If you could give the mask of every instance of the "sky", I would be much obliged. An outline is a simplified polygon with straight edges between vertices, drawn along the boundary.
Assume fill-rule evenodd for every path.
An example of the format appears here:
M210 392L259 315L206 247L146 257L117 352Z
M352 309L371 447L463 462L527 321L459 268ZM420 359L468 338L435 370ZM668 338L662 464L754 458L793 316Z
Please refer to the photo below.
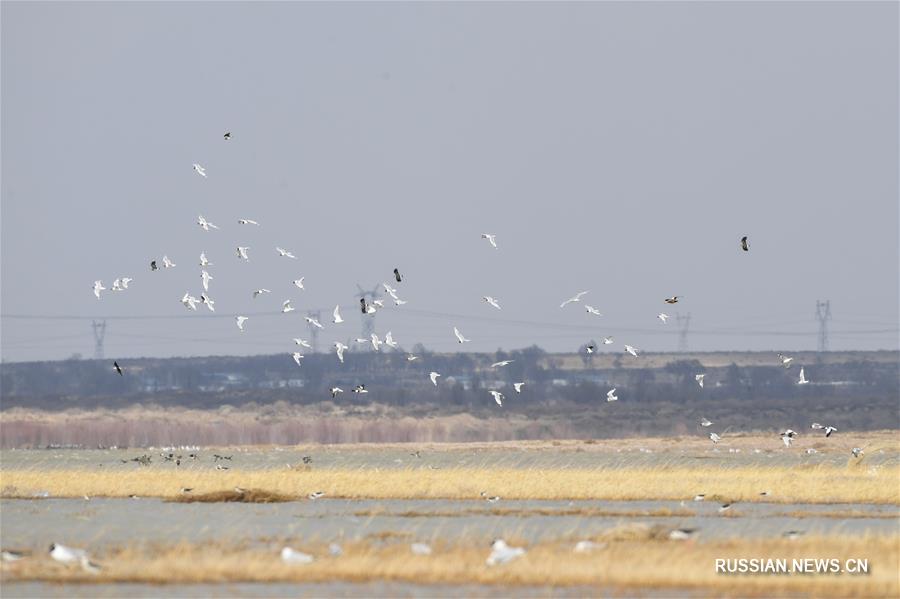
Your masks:
M897 349L900 280L898 192L898 4L893 2L439 3L42 3L5 1L0 6L2 29L0 232L0 358L6 362L94 356L92 319L107 320L103 349L107 358L292 352L294 336L310 339L306 311L322 310L321 350L361 334L357 284L370 289L401 271L400 308L388 303L371 318L380 337L389 330L405 350L420 342L434 351L489 351L539 345L550 351L575 351L588 340L615 337L602 351L621 351L625 342L647 351L675 351L681 342L676 314L690 315L687 344L694 351L816 349L816 300L831 300L830 350ZM216 312L187 310L179 301L186 291L200 297L200 251L209 257ZM93 280L133 277L128 291L93 297ZM178 266L152 273L148 263L167 254ZM195 224L200 214L221 228L207 232ZM585 289L584 301L560 308L561 301ZM332 325L331 309L342 304L345 323ZM251 247L249 263L237 260L237 245ZM233 323L236 313L250 316L242 334ZM479 237L485 232L497 235L498 250ZM291 250L298 260L278 257L275 246ZM500 312L481 300L486 294L499 299ZM456 344L454 325L472 342ZM238 225L239 217L257 220L262 226ZM195 162L205 166L207 179L192 171ZM265 287L273 292L254 299L251 291ZM297 311L280 313L287 298ZM290 283L303 275L305 291ZM738 246L749 235L749 253Z

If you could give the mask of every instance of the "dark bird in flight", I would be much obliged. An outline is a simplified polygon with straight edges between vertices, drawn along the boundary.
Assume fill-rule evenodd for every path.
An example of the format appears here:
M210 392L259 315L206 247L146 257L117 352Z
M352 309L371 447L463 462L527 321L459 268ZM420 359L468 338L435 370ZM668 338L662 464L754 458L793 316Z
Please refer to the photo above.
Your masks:
M114 367L117 373L121 376L123 375L123 371L121 367L118 365L117 361L114 361Z
M152 260L150 263L151 272L152 271L156 271L159 269L157 265L156 260Z
M674 304L678 302L680 296L672 296L674 297L666 298L664 301L669 304Z
M397 282L401 282L402 280L401 275L398 269L396 267L393 271L395 278Z
M367 312L367 305L364 297L360 299L361 311L364 314L368 313Z
M224 140L230 140L231 136L231 134L230 132L226 132L223 136Z
M743 236L741 239L741 247L744 252L749 251L749 247L748 238L747 236Z

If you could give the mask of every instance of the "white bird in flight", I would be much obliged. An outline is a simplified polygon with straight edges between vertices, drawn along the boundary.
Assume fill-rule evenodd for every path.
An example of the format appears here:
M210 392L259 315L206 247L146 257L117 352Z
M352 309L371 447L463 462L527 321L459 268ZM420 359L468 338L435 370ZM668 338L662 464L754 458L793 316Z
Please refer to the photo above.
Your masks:
M502 407L502 400L504 396L501 392L494 390L489 390L490 393L493 397L496 403Z
M341 317L339 309L341 307L337 304L333 312L333 323L337 324L345 322L343 321L345 320Z
M242 333L244 330L244 324L248 319L248 317L242 316L236 316L235 320L237 326Z
M470 340L464 337L460 332L457 327L454 326L453 330L454 334L457 339L459 344L462 344L470 341Z
M289 251L279 247L276 247L276 250L281 257L288 257L286 258L296 259L296 256Z
M176 266L176 264L169 259L167 255L163 255L163 267L169 269L167 268L172 268Z
M508 365L514 362L514 360L505 360L497 362L496 362L491 365L492 368L503 367Z
M244 261L249 261L249 258L247 252L250 248L249 246L238 246L236 252L237 250L237 256L241 259L246 260Z
M376 333L372 333L371 336L371 341L373 348L375 351L379 351L382 344L382 342Z
M416 357L414 354L408 354L406 358L409 362L419 359L417 355Z
M263 294L271 293L272 292L268 289L264 288L262 288L255 290L252 295L254 299Z
M709 432L709 439L715 444L717 444L721 439L721 437L717 434L715 432L711 432L710 434Z
M705 418L701 418L700 424L702 427L706 427L710 426L714 423L713 422L704 417Z
M493 307L499 310L501 309L501 307L496 299L490 296L483 296L483 301L484 301Z
M282 314L283 313L288 313L295 310L295 308L294 307L290 305L291 300L289 299L283 302Z
M201 270L201 276L202 284L204 291L208 291L209 281L214 278L205 270Z
M193 169L200 175L205 178L207 177L206 173L205 168L200 165L201 164L194 163L193 165Z
M215 312L215 308L214 307L215 301L208 296L204 293L201 293L200 300L210 311Z
M614 388L607 392L607 400L608 402L617 401L619 397L615 396L616 388Z
M589 305L585 305L586 311L587 312L594 315L601 316L603 314L599 312L599 310Z
M196 305L199 301L197 298L190 295L189 292L186 292L181 300L185 307L193 311L196 311Z
M801 367L800 372L799 379L797 384L801 385L809 383L809 379L808 381L805 376L805 372L803 367Z
M664 324L668 322L667 321L669 317L670 316L664 313L658 313L657 318L661 320Z
M293 338L293 342L294 341L296 345L299 345L306 348L310 348L310 350L312 346L305 340L301 338Z
M384 344L395 349L400 345L393 339L391 331L388 331L385 337Z
M208 231L211 229L219 229L219 227L212 223L208 221L201 215L199 215L197 223L203 230Z
M626 344L625 347L625 351L630 354L636 357L638 357L639 353L640 350L632 346Z
M336 398L337 394L345 392L339 387L335 386L330 389L330 391L332 398Z
M350 349L346 345L340 342L335 342L334 345L336 352L340 362L344 364L344 354L343 356L345 350Z
M309 325L314 326L320 329L321 329L325 328L320 324L318 320L312 317L306 315L305 319Z
M101 295L99 294L106 289L102 284L102 281L98 280L94 282L93 288L93 292L97 299L100 299Z
M201 252L200 257L200 266L202 267L211 266L212 264L213 263L209 262L204 252Z
M704 382L705 374L696 374L695 376L695 380L702 389L704 386Z
M302 290L305 289L304 285L304 281L305 277L301 277L300 279L294 280L293 279L293 284L298 288Z
M581 291L574 296L566 300L560 304L560 308L564 308L568 304L576 302L580 302L582 297L590 291Z
M525 384L525 382L516 382L518 383L513 383L513 386L516 393L521 393L522 389Z
M439 373L433 371L429 373L429 377L432 383L436 388L437 385L437 378L441 376Z
M298 366L301 366L301 360L305 357L299 352L294 352L291 354L293 359Z
M786 368L790 368L790 365L793 360L793 357L789 357L779 353L778 356L781 361L782 365Z
M259 226L259 224L257 221L249 219L240 219L239 218L238 223L244 225L252 225Z
M608 336L603 338L602 343L605 345L613 344L614 343L614 339L612 336Z
M497 249L498 247L496 241L496 235L494 234L483 233L480 238L484 239L488 240L488 241L493 248Z

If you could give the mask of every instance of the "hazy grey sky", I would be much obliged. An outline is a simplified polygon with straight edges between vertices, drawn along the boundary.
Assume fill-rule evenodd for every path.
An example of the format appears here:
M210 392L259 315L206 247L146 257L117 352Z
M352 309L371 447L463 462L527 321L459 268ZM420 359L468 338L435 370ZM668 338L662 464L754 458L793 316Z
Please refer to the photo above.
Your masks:
M17 319L10 316L169 316L178 318L108 320L107 357L292 352L292 336L309 336L302 316L308 308L325 308L321 345L359 333L356 286L387 282L395 265L407 276L398 289L409 304L377 313L376 332L390 331L408 349L418 340L434 350L455 350L454 324L473 341L464 350L512 349L536 343L550 350L570 350L605 335L647 350L675 350L677 323L661 324L656 313L692 313L690 349L815 349L815 300L832 300L832 349L898 348L898 3L364 3L3 3L2 22L2 359L53 359L94 352L89 320ZM230 318L186 311L179 301L186 290L200 296L199 251L209 256L217 315L279 311L282 300L293 298L296 313L252 316L243 335ZM133 276L130 291L93 298L91 282ZM559 303L581 289L604 316L593 317L577 304L559 310ZM166 254L179 265L151 274L147 263ZM345 325L329 326L332 307L345 303ZM199 213L222 228L205 233L195 223ZM496 232L501 249L493 251L478 235ZM249 264L235 258L236 245L251 246ZM295 251L297 262L277 257L275 245ZM480 301L483 294L500 299L500 313ZM237 218L257 219L262 228L240 227ZM273 289L268 297L250 299L257 286ZM193 161L206 166L208 180L192 172ZM738 240L749 234L751 253L740 252ZM678 306L665 306L663 297L684 295ZM306 292L290 284L305 275Z

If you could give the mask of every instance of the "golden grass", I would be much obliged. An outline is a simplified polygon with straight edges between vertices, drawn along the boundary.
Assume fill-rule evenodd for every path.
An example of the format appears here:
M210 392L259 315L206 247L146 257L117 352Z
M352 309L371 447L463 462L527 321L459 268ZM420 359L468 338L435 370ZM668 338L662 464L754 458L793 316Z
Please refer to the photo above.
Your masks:
M179 496L181 487L192 487L196 494L210 493L238 487L260 489L284 496L301 498L313 491L323 491L331 498L409 499L416 498L478 499L481 491L507 499L526 499L675 500L688 499L699 493L733 502L900 504L900 466L883 466L876 469L820 465L803 468L782 466L716 468L683 466L609 469L552 469L460 468L436 470L414 469L344 469L303 471L283 470L241 470L215 471L140 469L124 471L68 470L0 470L0 486L5 497L30 497L34 492L47 491L54 497L126 497L130 495L171 498ZM770 495L763 497L758 494L769 489Z
M104 569L98 574L87 573L76 567L63 567L42 555L11 564L3 569L2 581L177 583L386 581L431 584L594 586L604 589L695 589L719 596L780 595L878 597L900 597L900 583L896 569L900 559L900 542L894 537L803 537L794 540L780 539L690 541L685 542L662 540L657 528L629 527L603 535L600 547L588 553L573 553L573 541L555 541L529 545L525 556L505 565L490 567L484 563L489 551L486 543L434 543L432 556L412 556L406 539L385 544L360 541L343 544L343 556L330 557L323 543L306 544L286 538L285 543L317 556L311 565L288 565L279 561L280 542L261 547L223 543L123 547L95 556ZM715 559L758 558L791 559L811 558L838 558L843 565L847 559L868 559L869 574L741 575L716 574Z

